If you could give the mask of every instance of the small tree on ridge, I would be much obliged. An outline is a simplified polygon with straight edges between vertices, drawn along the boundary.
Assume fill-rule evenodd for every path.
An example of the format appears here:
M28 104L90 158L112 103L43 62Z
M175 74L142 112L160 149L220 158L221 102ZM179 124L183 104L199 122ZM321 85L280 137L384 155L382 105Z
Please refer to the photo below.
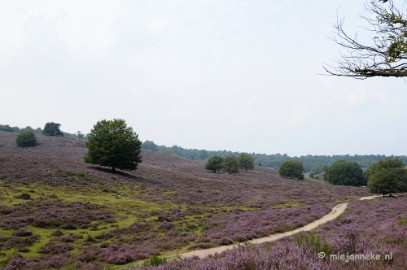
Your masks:
M280 176L287 178L296 179L304 179L304 174L303 176L304 168L302 162L295 160L287 160L283 162L279 170Z
M239 173L240 165L238 159L234 156L228 156L224 158L223 165L223 171L224 171L230 174Z
M238 157L238 162L239 160L240 167L246 171L254 169L254 158L250 155L246 153L241 153Z
M45 135L50 136L63 136L63 134L60 129L61 124L52 122L49 122L45 124L44 128L42 133Z
M223 161L224 161L222 157L218 156L214 156L210 158L209 158L205 166L205 169L212 171L214 173L215 173L223 168Z

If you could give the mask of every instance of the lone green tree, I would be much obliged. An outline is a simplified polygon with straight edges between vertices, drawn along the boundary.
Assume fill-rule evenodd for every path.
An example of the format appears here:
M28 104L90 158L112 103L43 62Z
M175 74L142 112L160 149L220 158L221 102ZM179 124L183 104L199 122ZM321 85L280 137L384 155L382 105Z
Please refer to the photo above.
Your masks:
M244 169L246 173L249 169L250 170L254 169L254 158L250 155L246 153L241 153L238 157L239 165L240 163L240 168Z
M206 164L205 165L205 169L208 170L213 171L211 172L215 173L223 168L223 161L224 161L222 157L218 156L214 156L210 158L209 158Z
M304 179L304 174L303 176L304 168L303 163L299 161L295 160L285 160L281 165L279 169L279 172L280 176L287 178L296 179Z
M225 157L223 161L223 171L228 173L230 174L239 173L240 169L240 164L238 160L235 156L230 155L230 156Z
M16 140L16 144L20 147L26 147L35 146L36 144L36 138L34 133L30 130L23 130L18 133Z
M366 173L368 178L368 182L367 184L370 192L384 195L389 194L391 197L392 193L401 192L407 192L407 172L401 159L392 157L386 159L373 164L368 168Z
M363 171L357 163L344 160L338 160L326 169L326 180L331 183L335 185L342 185L361 186L366 185L366 180L364 176Z
M138 138L138 136L131 127L128 127L125 121L121 119L116 119L112 120L103 120L96 123L90 133L86 145L88 152L84 158L86 163L97 164L103 166L111 167L113 172L116 172L116 168L124 170L136 170L138 164L142 161L141 154L141 142Z
M60 129L61 124L52 122L49 122L45 124L44 128L42 133L45 135L50 136L63 136L63 134Z

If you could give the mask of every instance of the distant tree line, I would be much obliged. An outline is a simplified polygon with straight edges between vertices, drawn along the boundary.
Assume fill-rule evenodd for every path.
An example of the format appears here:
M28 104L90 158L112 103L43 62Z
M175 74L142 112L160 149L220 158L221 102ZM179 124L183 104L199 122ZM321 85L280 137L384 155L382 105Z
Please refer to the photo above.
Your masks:
M323 172L326 168L326 166L332 165L335 161L344 160L356 163L363 168L366 168L375 163L388 157L384 155L308 155L297 157L291 157L286 154L272 154L268 155L266 154L250 153L250 156L254 158L254 162L256 165L274 168L278 170L285 160L296 160L302 162L305 172L316 174ZM215 151L192 149L188 149L176 146L169 147L155 144L153 141L144 141L141 148L171 154L193 160L206 160L214 156L218 156L224 158L231 155L237 156L241 153L223 150ZM405 163L407 163L407 156L399 156L397 157Z
M24 128L20 128L16 126L12 127L10 125L6 125L0 124L0 131L13 132L17 132L23 130L29 130L35 132L41 132L42 130L41 128L33 129L32 127L28 126Z
M241 169L246 171L254 169L254 160L252 156L246 153L242 153L238 156L230 155L225 157L215 156L209 158L205 166L205 169L209 170L215 173L222 170L224 172L231 174L239 173Z
M31 132L36 133L41 133L47 136L64 136L68 138L83 140L86 139L89 134L85 134L80 131L77 131L74 135L74 133L65 132L60 130L60 128L61 124L53 122L47 122L44 127L43 129L39 127L35 129L30 126L29 126L22 128L15 126L0 124L0 131L11 132L17 132L25 130L33 131Z

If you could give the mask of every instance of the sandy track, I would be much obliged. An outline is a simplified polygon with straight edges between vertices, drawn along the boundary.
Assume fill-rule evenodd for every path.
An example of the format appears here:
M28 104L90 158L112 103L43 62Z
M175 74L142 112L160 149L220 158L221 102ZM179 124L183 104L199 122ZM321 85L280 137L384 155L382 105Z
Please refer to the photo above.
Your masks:
M221 246L213 248L192 251L180 254L177 255L183 259L192 257L196 256L202 258L229 250L238 247L238 246L246 243L255 244L259 244L268 242L272 242L280 239L284 237L290 236L301 232L308 231L312 230L320 226L325 223L335 219L338 217L346 210L348 203L342 203L334 206L330 213L325 215L319 219L312 222L302 227L295 229L295 230L282 233L273 234L269 236L251 240L244 243ZM378 195L374 195L372 196L362 197L358 200L371 200L376 198L383 197Z
M282 238L296 234L300 232L312 230L325 223L335 219L344 212L347 207L347 203L343 203L335 206L331 211L331 212L325 215L319 219L312 222L302 227L295 229L295 230L282 233L273 234L269 236L251 240L246 242L252 244L258 244L268 242L272 242ZM177 255L183 259L196 256L202 258L235 248L239 245L226 245L223 246L207 249L191 251Z
M373 196L362 197L358 200L371 200L377 198L384 197L381 195L371 195Z

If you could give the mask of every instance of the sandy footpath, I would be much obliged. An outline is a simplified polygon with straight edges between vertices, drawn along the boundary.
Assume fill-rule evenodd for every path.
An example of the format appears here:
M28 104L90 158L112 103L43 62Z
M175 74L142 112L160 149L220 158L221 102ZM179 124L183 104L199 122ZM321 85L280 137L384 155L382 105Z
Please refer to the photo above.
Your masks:
M202 258L229 250L237 247L246 243L253 244L257 244L276 241L276 240L302 232L312 230L320 226L325 223L335 219L341 215L346 210L348 203L342 203L333 207L330 212L319 219L312 222L304 226L288 232L274 234L264 237L251 240L244 243L228 245L212 248L192 251L184 253L177 255L182 259L196 256ZM358 200L369 200L377 198L382 196L374 195L373 196L363 197Z
M299 232L308 231L312 230L325 223L335 219L344 212L347 206L347 203L343 203L335 206L331 211L331 212L325 215L319 219L312 222L302 227L295 229L295 230L282 233L273 234L269 236L255 239L245 242L252 244L257 244L276 241L276 240L299 233ZM228 250L236 247L239 245L224 245L226 246L221 246L213 248L192 251L184 253L178 255L182 258L187 258L195 256L201 258Z

